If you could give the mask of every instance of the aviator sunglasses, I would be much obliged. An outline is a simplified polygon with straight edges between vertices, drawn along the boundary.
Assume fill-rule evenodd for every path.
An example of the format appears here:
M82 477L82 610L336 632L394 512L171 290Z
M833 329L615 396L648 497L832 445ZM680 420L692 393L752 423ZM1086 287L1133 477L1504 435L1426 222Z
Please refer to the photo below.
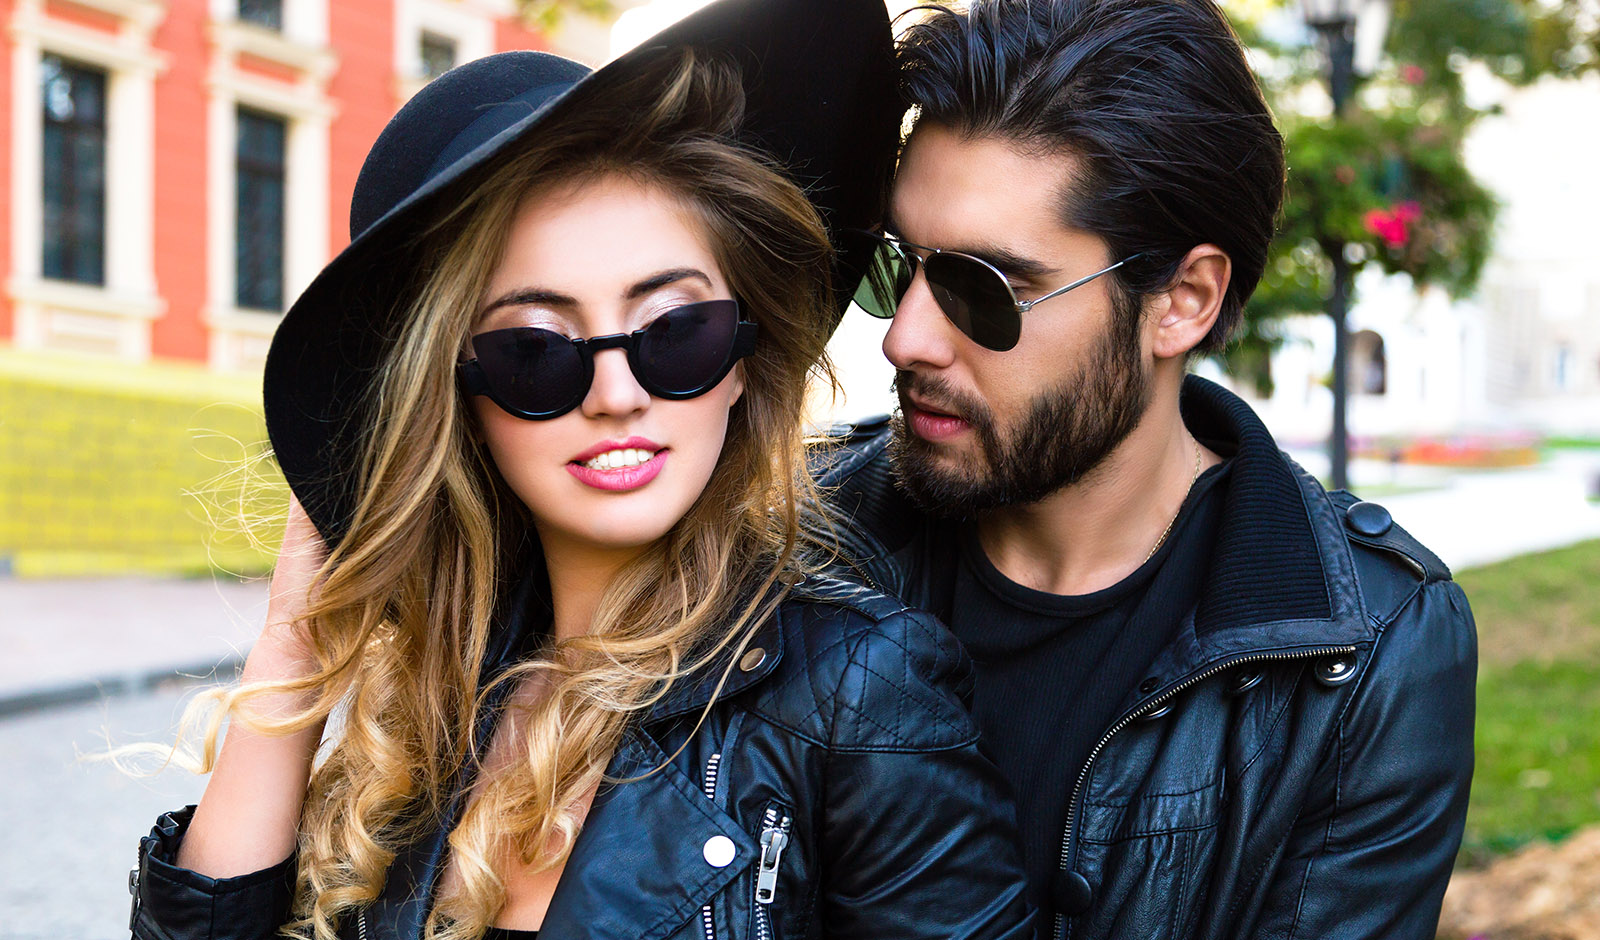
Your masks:
M472 337L471 346L477 358L457 363L459 381L465 395L486 395L507 413L529 420L550 420L569 412L584 400L592 384L594 354L607 349L626 349L629 367L642 388L658 399L681 400L697 397L718 385L737 361L754 352L758 324L740 319L739 306L735 300L713 300L674 307L636 331L574 340L554 331L533 327L518 327L488 331Z
M864 277L854 295L854 302L873 317L891 319L912 282L919 266L924 268L929 289L942 312L967 337L989 350L1006 351L1014 348L1020 336L1022 315L1038 304L1090 282L1140 257L1138 253L1030 301L1019 300L1004 274L988 262L966 253L927 248L901 239L862 230L848 230L843 237L868 260ZM920 260L916 252L927 252L926 258Z

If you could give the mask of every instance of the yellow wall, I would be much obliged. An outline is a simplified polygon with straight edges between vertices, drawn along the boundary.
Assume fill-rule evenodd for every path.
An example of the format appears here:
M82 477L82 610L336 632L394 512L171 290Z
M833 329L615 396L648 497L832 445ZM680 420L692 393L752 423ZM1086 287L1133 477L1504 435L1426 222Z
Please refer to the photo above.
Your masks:
M275 465L267 458L258 378L220 375L182 364L133 365L103 360L0 349L0 571L22 576L100 575L136 572L194 574L210 570L257 573L269 567L287 494Z

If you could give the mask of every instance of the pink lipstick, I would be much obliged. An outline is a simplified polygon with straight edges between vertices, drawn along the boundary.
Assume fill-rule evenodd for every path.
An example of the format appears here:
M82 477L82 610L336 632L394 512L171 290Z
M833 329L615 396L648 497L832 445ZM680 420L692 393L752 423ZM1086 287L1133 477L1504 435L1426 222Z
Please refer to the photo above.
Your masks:
M651 482L662 470L670 451L647 438L631 437L623 441L608 440L600 442L569 461L565 468L580 482L597 489L616 492L635 490Z

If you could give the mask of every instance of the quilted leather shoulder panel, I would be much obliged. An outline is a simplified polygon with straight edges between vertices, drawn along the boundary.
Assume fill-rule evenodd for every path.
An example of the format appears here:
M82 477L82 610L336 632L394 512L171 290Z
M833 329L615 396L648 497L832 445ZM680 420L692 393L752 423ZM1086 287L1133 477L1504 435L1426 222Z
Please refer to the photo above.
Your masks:
M807 582L779 611L785 654L775 673L757 689L751 708L769 720L835 751L928 751L966 746L978 737L966 707L972 684L972 665L957 641L937 619L866 587L818 577Z

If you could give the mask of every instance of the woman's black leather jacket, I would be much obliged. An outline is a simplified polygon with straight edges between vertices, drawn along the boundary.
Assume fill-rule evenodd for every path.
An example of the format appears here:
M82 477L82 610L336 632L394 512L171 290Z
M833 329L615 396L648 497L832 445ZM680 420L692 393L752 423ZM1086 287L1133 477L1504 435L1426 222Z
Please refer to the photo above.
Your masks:
M721 670L714 667L674 686L629 733L609 767L610 777L631 778L667 763L641 780L602 788L587 818L540 932L541 940L576 938L711 940L738 938L1020 938L1032 936L1012 812L997 771L979 753L963 699L971 692L971 665L952 636L933 618L852 583L814 578L803 583L759 629L704 723L695 725ZM242 940L270 937L287 918L294 859L258 873L216 881L173 865L190 810L164 816L141 844L131 924L135 940ZM349 940L417 938L445 860L445 839L454 819L442 819L436 829L396 857L380 898L340 929ZM516 656L519 628L513 625L489 662L496 669Z

